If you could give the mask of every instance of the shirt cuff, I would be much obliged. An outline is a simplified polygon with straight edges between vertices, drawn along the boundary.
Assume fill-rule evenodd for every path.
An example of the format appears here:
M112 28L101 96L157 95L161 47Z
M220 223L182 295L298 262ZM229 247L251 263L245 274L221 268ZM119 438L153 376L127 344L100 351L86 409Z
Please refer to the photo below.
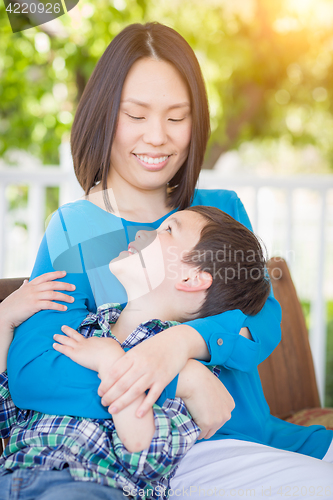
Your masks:
M225 365L228 359L231 357L239 338L244 338L239 333L247 317L241 310L233 310L231 311L227 311L218 315L193 320L185 323L198 331L205 341L211 357L211 359L207 362L202 361L203 364L208 365Z

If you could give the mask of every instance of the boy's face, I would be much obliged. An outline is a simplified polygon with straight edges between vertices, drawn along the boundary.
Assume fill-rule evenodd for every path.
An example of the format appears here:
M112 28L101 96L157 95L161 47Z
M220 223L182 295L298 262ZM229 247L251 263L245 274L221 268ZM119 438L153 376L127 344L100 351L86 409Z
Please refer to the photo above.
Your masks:
M165 220L156 231L138 231L134 241L129 244L128 250L120 253L118 257L112 260L109 266L111 271L121 282L132 299L144 295L158 287L162 287L166 292L172 290L176 283L186 279L189 271L194 269L181 261L184 257L199 242L201 230L205 224L204 218L200 214L188 210L175 213Z

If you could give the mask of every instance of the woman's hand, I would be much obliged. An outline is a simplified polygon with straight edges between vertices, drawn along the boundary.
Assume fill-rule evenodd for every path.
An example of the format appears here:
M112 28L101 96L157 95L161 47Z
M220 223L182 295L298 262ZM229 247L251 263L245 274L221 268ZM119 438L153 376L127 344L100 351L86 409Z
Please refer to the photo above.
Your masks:
M64 325L61 329L65 335L57 334L53 337L58 343L53 344L54 349L70 358L75 362L87 368L98 372L101 378L106 373L109 367L125 354L118 342L112 338L98 337L92 337L86 338L82 335L72 328Z
M231 417L231 413L235 406L233 398L222 383L208 368L198 361L190 359L182 371L180 371L176 395L182 398L193 419L200 428L201 432L198 439L208 439L215 434L217 430L225 424Z
M41 275L29 282L25 280L20 288L7 297L0 305L0 312L1 324L5 323L9 328L13 329L18 326L33 315L38 312L45 309L50 309L58 311L65 311L68 307L53 301L60 301L70 303L74 302L74 298L59 291L75 291L75 286L71 284L55 280L62 278L66 275L66 271L56 271Z
M110 406L109 411L113 414L125 408L147 390L150 390L135 414L139 417L144 416L158 398L163 390L183 368L190 357L196 357L202 359L209 359L208 348L199 333L191 327L186 325L179 325L163 331L126 352L122 359L117 362L101 377L102 381L99 388L98 393L102 398L102 405Z

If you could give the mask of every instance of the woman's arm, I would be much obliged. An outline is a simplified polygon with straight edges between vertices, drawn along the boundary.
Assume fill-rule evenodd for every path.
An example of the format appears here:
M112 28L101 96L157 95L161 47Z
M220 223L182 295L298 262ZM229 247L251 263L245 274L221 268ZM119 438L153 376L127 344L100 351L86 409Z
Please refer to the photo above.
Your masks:
M34 314L44 309L59 311L65 311L67 306L53 301L57 300L72 303L74 299L70 296L60 292L63 291L72 291L75 289L74 285L63 282L57 282L53 280L65 277L66 272L62 271L51 272L34 279L29 282L25 280L19 289L15 291L0 303L0 322L1 326L0 345L0 372L4 372L7 367L7 358L8 350L13 338L15 328L17 327Z
M53 336L61 331L61 327L65 324L76 330L89 313L96 310L96 304L88 276L94 281L100 266L107 265L113 255L121 250L126 242L126 236L118 220L107 227L108 219L95 220L95 212L90 213L85 205L73 203L60 208L52 217L40 246L31 278L54 271L54 267L67 269L66 281L76 287L71 294L75 300L67 305L67 310L63 312L42 310L16 328L14 339L10 347L7 360L10 391L15 404L20 408L33 409L44 413L64 415L74 415L91 418L110 418L108 411L102 405L97 392L100 382L96 373L77 364L53 349ZM176 383L170 390L168 386L164 392L165 397L174 397Z
M63 312L43 310L34 315L15 329L15 336L9 350L7 362L10 392L14 402L20 408L26 408L51 414L65 414L101 418L108 418L108 412L100 403L100 399L96 393L100 381L95 373L79 365L52 349L53 335L60 332L62 324L66 324L76 329L87 315L89 311L94 311L96 307L90 284L79 255L72 255L67 263L65 260L63 269L67 270L65 281L75 286L75 290L71 292L74 302L66 304L68 309ZM85 217L81 217L73 210L67 207L60 210L52 217L41 244L31 278L54 271L53 263L57 251L66 245L69 239L77 243L78 254L80 247L80 237L89 239L89 225ZM72 265L73 261L77 265L75 270ZM68 226L75 227L72 231ZM62 277L59 282L64 281Z

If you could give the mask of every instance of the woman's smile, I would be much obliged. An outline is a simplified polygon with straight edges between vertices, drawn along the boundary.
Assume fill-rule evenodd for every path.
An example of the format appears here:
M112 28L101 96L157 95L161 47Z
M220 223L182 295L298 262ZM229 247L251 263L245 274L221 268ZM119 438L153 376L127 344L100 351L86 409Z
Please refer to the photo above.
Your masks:
M167 164L171 155L166 155L160 156L162 155L144 154L140 154L132 153L141 165L148 170L153 171L157 171L163 169Z

